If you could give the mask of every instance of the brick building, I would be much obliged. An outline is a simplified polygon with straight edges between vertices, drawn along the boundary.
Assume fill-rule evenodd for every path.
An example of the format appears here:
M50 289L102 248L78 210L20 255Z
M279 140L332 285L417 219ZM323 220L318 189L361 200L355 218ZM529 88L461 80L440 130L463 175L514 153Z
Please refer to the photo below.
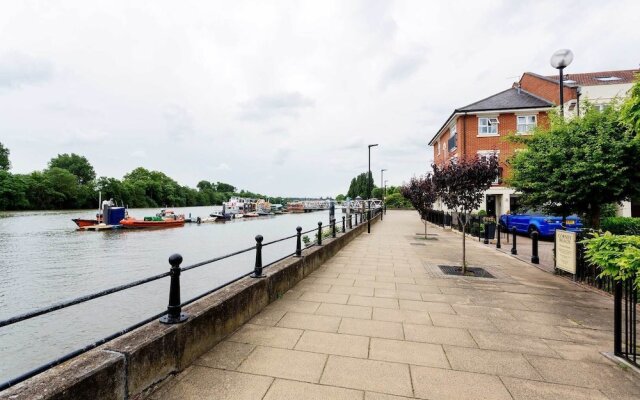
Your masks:
M441 165L459 158L494 153L498 155L501 168L501 176L485 194L485 202L481 207L490 215L498 216L516 208L518 195L514 190L503 184L502 178L509 176L510 172L507 161L521 145L510 143L504 139L510 135L526 135L536 125L544 125L548 123L548 114L559 102L559 76L545 76L526 71L519 81L511 88L464 107L455 109L428 144L433 147L435 164ZM586 100L598 107L603 107L616 98L624 98L632 86L635 78L640 70L620 70L564 75L564 100L565 116L569 118L580 113L580 109ZM640 202L625 202L620 210L620 215L640 217ZM444 210L444 205L435 205Z

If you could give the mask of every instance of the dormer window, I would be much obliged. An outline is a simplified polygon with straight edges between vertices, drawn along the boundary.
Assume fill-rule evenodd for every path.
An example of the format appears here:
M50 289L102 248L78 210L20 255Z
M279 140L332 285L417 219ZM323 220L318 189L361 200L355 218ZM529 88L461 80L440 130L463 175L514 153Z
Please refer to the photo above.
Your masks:
M493 136L498 135L498 129L499 121L497 117L483 117L478 119L478 136Z
M621 78L614 76L602 76L594 78L599 81L606 82L616 81L621 80Z

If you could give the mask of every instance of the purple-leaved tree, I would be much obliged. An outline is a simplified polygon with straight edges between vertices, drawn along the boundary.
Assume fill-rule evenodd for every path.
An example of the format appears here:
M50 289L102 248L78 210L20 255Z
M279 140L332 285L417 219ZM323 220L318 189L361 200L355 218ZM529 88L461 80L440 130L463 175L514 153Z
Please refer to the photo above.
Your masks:
M438 196L435 189L431 175L429 174L418 178L416 177L411 178L409 183L401 187L401 194L408 199L416 210L418 211L424 223L425 229L425 240L427 240L427 221L428 213L432 208Z
M432 165L433 170L432 181L438 196L448 208L456 212L459 222L462 226L462 274L466 276L466 246L465 239L466 227L469 222L469 213L480 206L484 196L484 192L489 189L499 174L498 156L493 155L481 158L477 157L449 163L443 166Z

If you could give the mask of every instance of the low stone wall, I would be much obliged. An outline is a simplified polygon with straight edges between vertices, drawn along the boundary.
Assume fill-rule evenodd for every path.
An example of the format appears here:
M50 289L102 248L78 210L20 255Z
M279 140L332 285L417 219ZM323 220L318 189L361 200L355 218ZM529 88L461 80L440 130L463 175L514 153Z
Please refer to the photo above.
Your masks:
M367 228L366 224L362 224L354 229L333 239L323 239L323 245L304 250L301 258L291 257L264 269L265 279L244 278L186 307L183 311L189 314L189 319L182 324L166 325L156 322L150 323L134 331L19 384L0 393L0 399L20 400L25 399L141 399L158 383L183 370L195 360L230 334L316 269ZM372 220L372 224L378 221L379 215Z

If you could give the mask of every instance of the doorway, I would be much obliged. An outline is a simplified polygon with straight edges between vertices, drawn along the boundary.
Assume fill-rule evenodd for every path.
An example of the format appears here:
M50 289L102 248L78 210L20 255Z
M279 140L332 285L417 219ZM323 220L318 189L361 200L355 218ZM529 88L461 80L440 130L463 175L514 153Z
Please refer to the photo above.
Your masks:
M486 195L486 208L487 216L491 216L496 217L496 195Z

